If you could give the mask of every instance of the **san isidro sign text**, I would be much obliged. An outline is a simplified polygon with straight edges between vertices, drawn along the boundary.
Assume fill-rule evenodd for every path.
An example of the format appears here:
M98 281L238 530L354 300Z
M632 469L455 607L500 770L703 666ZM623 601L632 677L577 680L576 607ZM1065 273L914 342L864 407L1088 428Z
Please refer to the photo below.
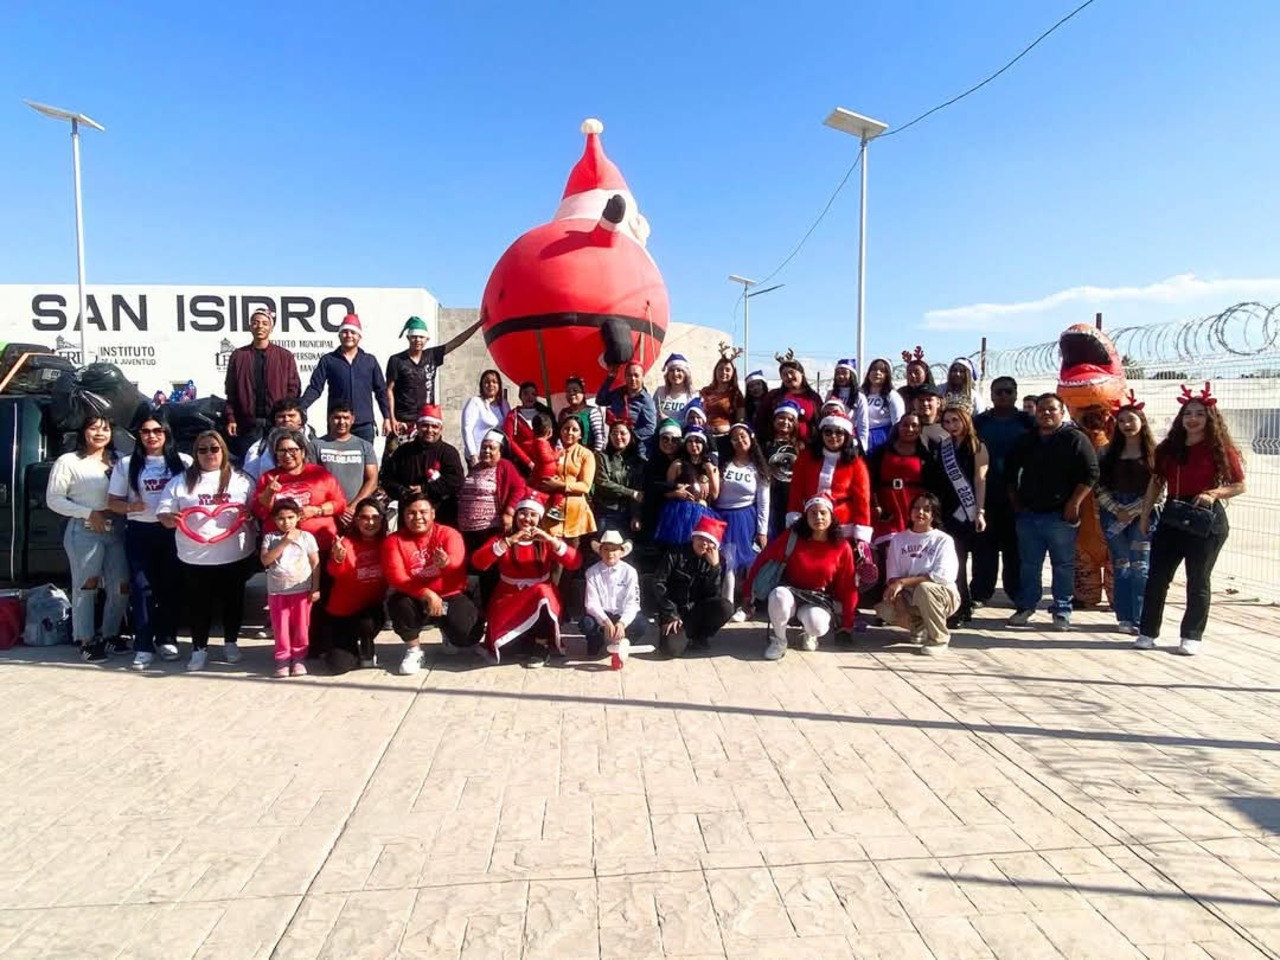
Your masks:
M272 341L294 352L304 383L321 356L337 347L336 332L346 314L359 313L365 332L361 346L382 361L405 346L397 336L406 318L414 314L426 320L436 343L436 302L426 290L415 288L289 288L149 286L94 286L86 300L86 337L89 359L116 363L145 393L170 389L173 384L194 380L200 395L222 394L227 360L232 350L248 341L249 317L263 307L276 313L276 324ZM81 364L75 286L0 285L0 312L11 339L46 344L73 362ZM30 337L19 336L18 329L30 330Z

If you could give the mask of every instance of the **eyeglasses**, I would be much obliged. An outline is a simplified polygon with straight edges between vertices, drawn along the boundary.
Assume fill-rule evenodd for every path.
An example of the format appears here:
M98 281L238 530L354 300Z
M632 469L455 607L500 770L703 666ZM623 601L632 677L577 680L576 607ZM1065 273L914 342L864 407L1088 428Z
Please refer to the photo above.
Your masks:
M196 448L196 453L201 455L217 453L221 453L221 448L215 445L213 446L201 446Z
M296 447L279 447L274 450L277 457L297 455L301 453L301 449L295 446Z
M140 428L138 432L141 435L163 435L165 432L164 428Z
M844 431L838 428L823 428L821 431L822 435L827 436L842 436L846 435Z

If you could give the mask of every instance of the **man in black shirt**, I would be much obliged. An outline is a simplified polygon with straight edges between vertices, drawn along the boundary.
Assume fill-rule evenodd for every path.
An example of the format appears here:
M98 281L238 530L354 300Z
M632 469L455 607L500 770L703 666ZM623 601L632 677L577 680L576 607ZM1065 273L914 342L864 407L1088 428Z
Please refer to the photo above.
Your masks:
M1018 439L1005 464L1010 500L1015 511L1021 566L1021 596L1016 600L1017 609L1007 624L1014 626L1026 625L1035 611L1042 596L1041 572L1046 552L1050 558L1053 627L1058 630L1070 630L1075 568L1076 539L1082 501L1097 481L1099 475L1096 453L1086 435L1064 423L1065 405L1060 396L1050 393L1037 398L1037 431Z
M484 321L479 320L442 345L428 348L429 333L426 322L414 315L406 321L401 333L407 336L410 348L389 357L385 375L388 403L392 412L390 429L393 434L404 435L412 431L415 419L424 405L436 403L436 378L438 369L443 363L445 356L468 340Z
M990 382L991 406L974 418L975 429L989 456L985 504L986 528L977 534L974 541L971 595L975 607L990 602L996 587L998 569L1004 590L1010 601L1017 603L1020 595L1020 562L1014 514L1009 500L1006 473L1006 459L1020 438L1037 430L1036 420L1018 408L1017 384L1013 377L1001 376Z

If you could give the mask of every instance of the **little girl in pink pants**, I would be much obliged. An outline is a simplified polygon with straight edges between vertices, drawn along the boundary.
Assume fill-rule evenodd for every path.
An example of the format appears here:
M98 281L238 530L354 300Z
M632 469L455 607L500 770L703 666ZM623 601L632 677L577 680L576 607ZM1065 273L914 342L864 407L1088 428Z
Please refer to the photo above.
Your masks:
M319 583L320 572L318 545L311 533L299 529L300 507L293 499L283 498L273 504L272 515L279 532L270 533L264 539L259 557L267 573L268 605L275 642L275 677L306 676L305 659L307 655L312 603L320 600Z

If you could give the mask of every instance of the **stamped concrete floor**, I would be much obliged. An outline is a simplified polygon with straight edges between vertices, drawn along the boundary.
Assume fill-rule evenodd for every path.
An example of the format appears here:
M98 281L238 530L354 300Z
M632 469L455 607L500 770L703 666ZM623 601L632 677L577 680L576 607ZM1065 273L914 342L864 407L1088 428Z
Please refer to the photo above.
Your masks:
M763 662L760 626L733 627L712 656L631 663L619 674L577 661L537 672L442 655L433 643L425 672L410 679L371 669L336 678L269 680L270 641L247 641L245 662L187 676L173 663L145 675L77 663L70 649L12 651L0 658L4 721L0 744L0 956L14 958L578 958L1098 957L1102 959L1280 956L1280 611L1219 601L1210 640L1199 659L1131 651L1099 614L1080 615L1074 634L998 630L995 610L941 659L917 657L906 645L791 653L780 663ZM395 639L384 633L381 658L398 663Z

